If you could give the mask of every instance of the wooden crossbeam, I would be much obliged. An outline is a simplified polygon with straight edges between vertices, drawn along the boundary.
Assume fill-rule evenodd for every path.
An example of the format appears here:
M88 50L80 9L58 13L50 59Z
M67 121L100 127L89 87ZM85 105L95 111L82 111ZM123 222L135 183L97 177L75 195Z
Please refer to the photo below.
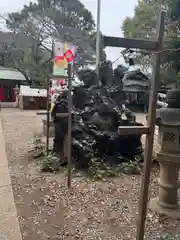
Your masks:
M62 118L70 116L69 115L69 113L56 113L56 117L58 118ZM38 112L35 114L40 115L47 115L47 112L43 111L45 112Z
M157 49L157 41L151 40L133 39L126 38L114 37L108 36L104 36L103 39L104 46L109 47L118 47L127 48L142 49L152 51L156 51Z
M62 118L70 116L69 115L69 113L56 113L56 118Z
M118 133L123 136L124 135L128 136L129 135L136 135L140 134L138 135L148 134L150 132L150 128L149 127L141 126L119 126L118 129Z
M42 111L44 112L37 112L36 115L47 115L47 111Z

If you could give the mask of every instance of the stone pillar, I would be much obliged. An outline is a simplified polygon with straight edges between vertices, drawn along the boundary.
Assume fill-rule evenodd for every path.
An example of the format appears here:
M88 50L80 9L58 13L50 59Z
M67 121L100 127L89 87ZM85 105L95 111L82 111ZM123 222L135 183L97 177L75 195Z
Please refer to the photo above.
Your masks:
M159 184L159 188L158 197L150 200L149 206L151 210L174 218L180 218L180 210L178 200L178 188L180 187L179 182L180 158L180 104L179 100L180 96L180 89L173 89L167 92L167 99L168 107L157 110L157 115L156 122L159 127L159 137L160 151L157 155L157 159L160 165L160 177L158 182Z

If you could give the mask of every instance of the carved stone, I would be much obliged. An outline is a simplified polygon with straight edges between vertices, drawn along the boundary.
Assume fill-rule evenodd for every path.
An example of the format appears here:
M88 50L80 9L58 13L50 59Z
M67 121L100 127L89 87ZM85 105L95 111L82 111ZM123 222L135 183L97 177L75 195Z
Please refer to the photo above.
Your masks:
M89 69L83 69L78 72L80 80L84 83L80 86L76 86L73 90L72 107L72 127L71 131L72 137L72 160L75 165L83 169L88 169L91 164L93 158L98 159L112 165L119 164L123 161L128 161L126 159L137 160L136 156L139 155L141 160L142 153L141 148L141 133L138 132L135 136L120 136L118 132L118 126L141 125L136 122L132 112L127 109L124 105L124 97L122 89L122 78L126 69L122 67L117 69L114 76L111 62L107 61L99 67L99 79L101 84L97 86L97 73ZM62 118L59 113L68 113L68 99L67 92L63 92L63 94L56 99L55 105L51 113L54 123L55 129L55 133L53 145L53 152L57 155L63 154L63 156L67 157L67 141L68 123L67 118Z

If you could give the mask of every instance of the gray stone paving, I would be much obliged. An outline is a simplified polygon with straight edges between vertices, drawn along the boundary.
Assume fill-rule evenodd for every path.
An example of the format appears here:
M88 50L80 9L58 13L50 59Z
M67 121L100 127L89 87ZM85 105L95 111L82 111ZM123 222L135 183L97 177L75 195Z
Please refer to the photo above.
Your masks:
M0 240L22 240L17 214L14 199L11 182L8 166L8 163L6 154L4 137L1 119L0 120Z

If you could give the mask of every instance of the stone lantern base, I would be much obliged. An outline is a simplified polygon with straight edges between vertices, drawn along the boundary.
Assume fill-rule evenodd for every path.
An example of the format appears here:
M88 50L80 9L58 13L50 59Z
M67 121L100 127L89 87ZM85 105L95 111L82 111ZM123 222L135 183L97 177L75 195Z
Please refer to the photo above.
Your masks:
M163 152L159 152L158 154L157 152L157 158L159 162L160 166L160 177L158 182L159 188L159 190L158 197L150 200L149 204L149 208L153 211L167 216L172 218L176 218L180 219L180 207L178 202L178 198L179 178L179 163L180 155L178 154L167 153Z
M151 211L152 209L152 211L160 214L165 215L172 218L180 219L180 207L179 207L175 209L166 208L161 206L160 205L158 199L159 198L153 198L155 199L151 199L149 203L149 207Z

